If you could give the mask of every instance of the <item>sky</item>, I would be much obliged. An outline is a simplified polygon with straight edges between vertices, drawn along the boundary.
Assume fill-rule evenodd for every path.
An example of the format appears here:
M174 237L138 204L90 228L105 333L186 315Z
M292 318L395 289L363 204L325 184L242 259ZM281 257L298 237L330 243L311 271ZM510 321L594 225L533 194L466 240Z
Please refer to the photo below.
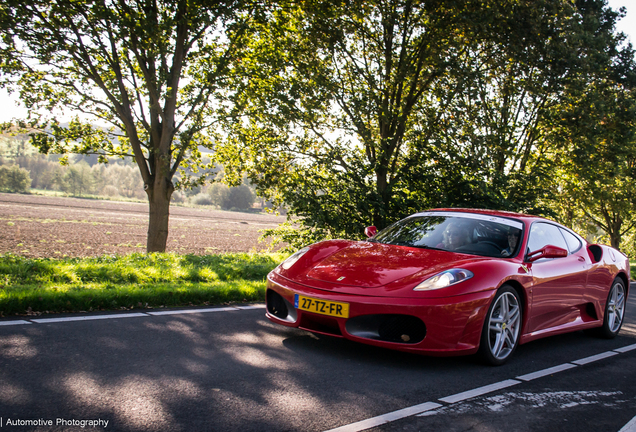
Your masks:
M636 0L608 0L608 4L611 8L616 10L624 5L627 11L626 17L619 21L617 26L617 30L621 31L627 35L632 44L636 46ZM15 95L8 95L5 89L0 89L0 122L8 121L14 118L26 117L26 109L17 102Z

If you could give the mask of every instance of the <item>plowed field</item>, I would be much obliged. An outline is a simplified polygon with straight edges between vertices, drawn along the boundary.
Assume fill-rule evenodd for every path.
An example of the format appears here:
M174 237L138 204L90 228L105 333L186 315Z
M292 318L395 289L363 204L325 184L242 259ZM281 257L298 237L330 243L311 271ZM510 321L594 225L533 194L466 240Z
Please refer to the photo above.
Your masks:
M148 219L148 204L44 196L0 193L0 253L9 253L30 257L91 256L109 254L125 254L145 251ZM171 206L167 252L205 254L225 252L245 252L262 250L267 246L259 242L260 230L275 227L286 219L279 216Z

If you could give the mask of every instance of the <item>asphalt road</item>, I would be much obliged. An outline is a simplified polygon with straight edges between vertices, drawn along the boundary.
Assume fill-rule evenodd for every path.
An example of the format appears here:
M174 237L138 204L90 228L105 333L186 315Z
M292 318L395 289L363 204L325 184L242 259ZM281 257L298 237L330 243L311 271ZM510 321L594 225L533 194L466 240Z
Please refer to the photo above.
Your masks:
M263 308L168 315L133 314L110 319L52 322L31 320L17 325L0 325L0 431L51 430L102 430L115 431L324 431L427 403L438 408L383 424L371 430L394 431L438 430L443 431L528 431L545 430L578 431L618 431L636 415L636 349L626 352L610 351L636 344L636 301L633 295L628 304L627 319L620 336L611 341L588 337L581 332L540 340L521 346L509 363L501 367L485 367L471 358L431 358L385 350L278 326L265 319ZM448 397L503 381L511 386L453 403ZM567 363L570 369L528 381L515 378ZM612 356L581 365L572 362L609 351ZM39 423L44 426L13 426L18 422ZM102 421L96 427L80 421Z

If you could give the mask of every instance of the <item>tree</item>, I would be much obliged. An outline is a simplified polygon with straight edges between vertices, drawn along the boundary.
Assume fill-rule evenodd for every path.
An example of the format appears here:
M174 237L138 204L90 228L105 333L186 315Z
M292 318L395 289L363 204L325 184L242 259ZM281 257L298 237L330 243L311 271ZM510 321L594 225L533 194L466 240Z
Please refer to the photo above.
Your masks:
M560 103L564 88L587 74L595 63L606 64L616 43L611 34L615 17L602 0L567 2L555 0L517 1L458 1L376 0L329 4L304 1L302 6L281 8L258 30L258 37L243 51L236 87L236 115L228 127L227 142L215 155L225 168L226 178L241 179L239 174L246 171L259 193L278 204L290 205L290 214L298 216L307 236L285 230L285 240L306 242L327 236L360 236L364 224L373 224L380 228L415 211L432 207L478 207L539 212L548 210L539 206L553 165L547 154L551 143L545 140L542 120L550 108Z
M221 208L226 209L225 204L228 199L230 194L230 190L228 186L222 183L213 183L210 187L208 191L207 197L210 201L211 204L218 206Z
M141 174L149 203L148 251L164 251L167 242L170 198L175 188L173 180L180 166L197 166L201 156L197 146L210 143L204 132L215 122L214 94L225 85L224 76L246 33L245 18L249 13L238 0L215 3L196 0L37 0L29 2L6 0L0 10L1 45L3 84L19 91L21 100L31 110L30 125L38 128L39 133L31 133L32 140L41 152L99 154L104 162L109 155L133 157ZM97 127L77 117L65 126L55 118L44 119L37 115L37 109L48 110L59 107L90 116L109 127ZM181 184L187 185L190 179L183 175Z
M443 109L447 101L437 99L435 87L449 81L447 71L455 69L472 34L465 24L465 14L477 13L478 5L467 2L377 0L340 3L308 2L286 5L273 12L268 23L258 28L258 36L243 53L237 74L236 115L228 125L227 142L216 154L216 159L225 166L227 181L238 183L244 171L261 194L271 199L276 207L284 202L291 207L290 213L301 217L306 226L328 236L351 235L360 233L360 227L370 223L382 228L416 205L418 200L403 189L404 155L410 152L414 134L422 117L432 122L438 110Z
M551 156L568 148L563 143L548 138L551 115L573 101L567 96L571 89L584 87L590 80L601 79L620 57L629 57L632 48L619 49L624 36L615 33L615 22L620 14L608 8L605 0L582 0L574 3L542 0L530 2L502 2L496 10L498 19L483 31L488 35L472 41L464 65L462 88L438 120L445 125L442 133L434 137L438 151L434 158L438 161L437 178L454 180L435 185L440 195L449 196L453 205L479 206L555 216L552 203L546 205L551 192L549 186L559 163ZM426 161L419 156L413 167L426 166Z
M254 204L255 198L253 193L249 186L245 184L233 187L229 187L222 183L215 183L210 186L207 194L201 194L199 195L208 199L210 204L216 205L225 210L235 209L242 210L248 210Z
M579 219L592 225L592 229L601 228L608 236L612 247L620 248L624 236L636 226L636 71L633 51L606 69L606 74L591 80L583 87L570 89L564 104L558 106L552 113L549 138L560 143L556 152L552 156L558 165L554 178L555 197L570 204L562 210L561 214L564 224L573 225L576 214L582 215Z
M17 158L16 162L20 167L29 171L32 182L30 187L37 189L50 189L52 186L52 181L54 176L54 172L62 168L59 163L48 160L45 155L36 155Z
M63 178L63 190L70 193L75 196L80 196L92 192L95 181L92 170L85 162L81 162L81 163L69 166L68 166Z
M138 192L143 191L143 182L138 172L133 166L127 165L116 164L110 164L108 170L103 171L108 183L116 187L120 195L130 198L138 196Z
M28 171L15 165L7 167L5 166L0 166L0 189L6 190L12 192L24 193L28 191L30 187L31 181Z
M224 203L224 207L230 209L235 208L241 210L248 210L254 203L254 196L251 190L247 185L243 184L229 189L229 195L226 203Z

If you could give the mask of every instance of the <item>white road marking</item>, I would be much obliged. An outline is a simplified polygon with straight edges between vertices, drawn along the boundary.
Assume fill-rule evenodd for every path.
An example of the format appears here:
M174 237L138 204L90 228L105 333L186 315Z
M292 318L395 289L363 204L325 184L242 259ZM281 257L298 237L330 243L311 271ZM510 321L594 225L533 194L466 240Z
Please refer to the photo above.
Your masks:
M144 313L128 313L126 314L95 315L71 317L52 318L34 319L30 321L37 323L50 323L61 322L80 321L96 320L111 319L124 318L139 317L148 317L148 315Z
M615 349L614 351L621 353L627 352L632 350L636 349L636 344L632 344L634 345L631 345L620 348Z
M511 379L470 390L446 397L438 399L441 401L451 404L454 403L478 396L479 396L498 390L516 385L521 383L521 381Z
M148 315L156 315L154 316L167 315L190 314L203 313L217 312L226 311L236 311L240 309L233 307L222 307L220 308L194 309L180 310L169 310L165 311L147 312Z
M228 311L235 311L246 310L263 309L267 306L263 304L254 304L256 305L235 306L200 309L185 309L132 313L118 314L96 315L77 316L54 318L40 318L25 320L18 320L0 321L0 326L23 325L36 323L40 324L49 323L64 322L83 321L140 317L189 314L206 313Z
M515 378L524 381L529 381L549 375L573 368L577 367L576 365L569 363L564 364L560 365L538 371L520 376L518 376Z
M13 321L0 321L0 326L21 325L26 324L31 324L31 322L23 320L15 320Z
M603 359L616 355L618 355L618 353L614 351L608 351L603 353L577 360L576 360L571 363L579 365L583 365Z
M631 421L626 424L623 428L621 428L619 432L636 432L636 417L633 417Z
M358 432L387 423L435 409L440 408L442 405L432 402L427 402L422 404L421 404L395 411L379 416L371 418L358 422L346 425L327 431L325 432Z
M521 381L528 381L574 368L578 365L582 365L606 358L636 349L636 344L634 344L574 361L516 377L518 379L511 379L492 384L439 399L439 401L451 404L523 383ZM430 412L443 406L433 402L427 402L422 404L409 407L396 411L326 431L327 432L357 432L413 415L424 416L428 415ZM636 432L636 416L629 423L622 428L619 432Z
M265 309L267 305L263 304L256 304L258 305L242 306L236 306L237 309L242 310L261 309Z

